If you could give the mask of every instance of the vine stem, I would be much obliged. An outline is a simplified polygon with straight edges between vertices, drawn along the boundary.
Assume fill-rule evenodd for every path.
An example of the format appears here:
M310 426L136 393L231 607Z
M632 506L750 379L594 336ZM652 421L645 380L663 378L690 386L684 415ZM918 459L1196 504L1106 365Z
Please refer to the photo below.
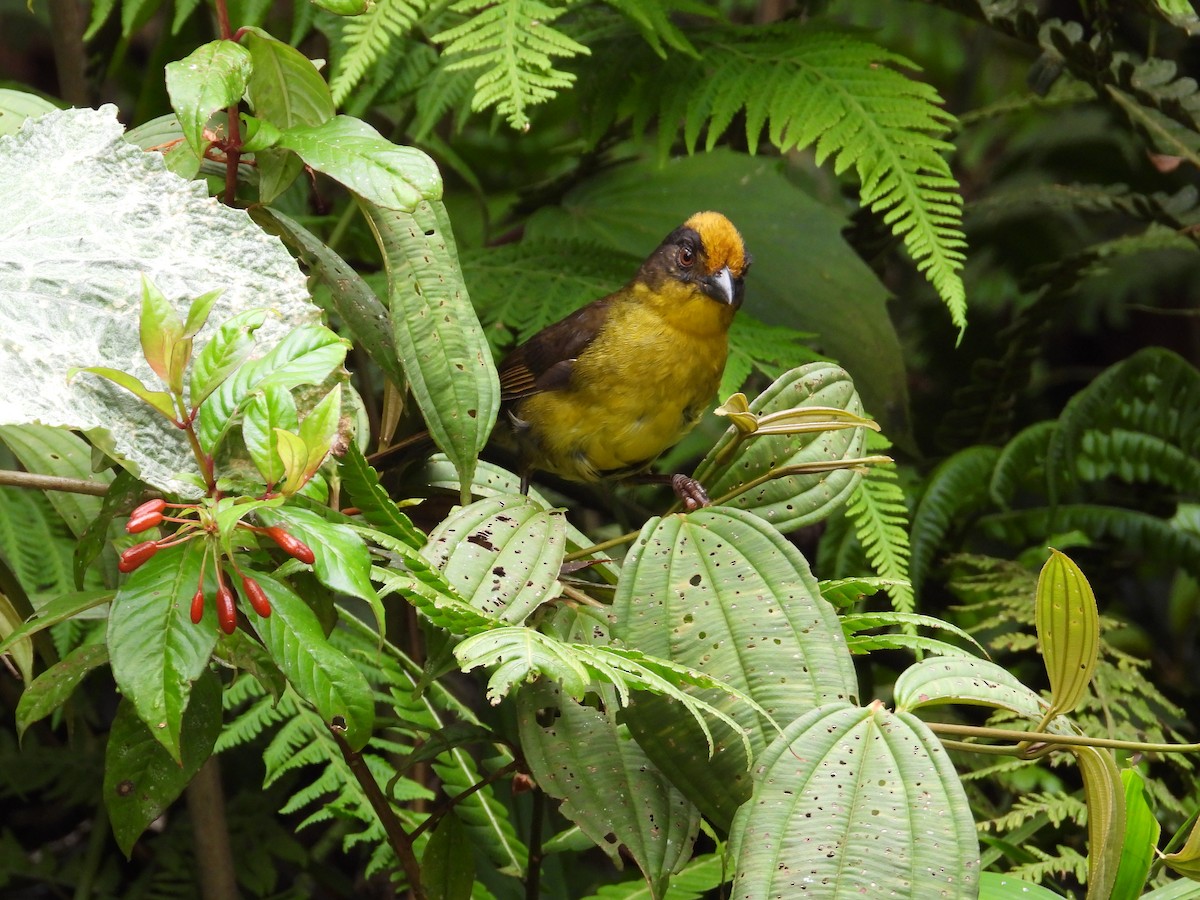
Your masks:
M420 866L414 852L413 837L409 835L385 796L360 753L352 749L336 729L330 728L331 733L352 772L362 788L372 808L380 820L391 845L402 865L409 884L409 896L414 900L427 900L421 881Z
M937 735L989 738L1000 740L1013 740L1023 743L1037 742L1058 746L1081 746L1127 750L1135 752L1200 752L1200 743L1182 744L1137 742L1075 735L1065 735L944 723L925 723ZM1013 752L1019 751L1019 747L1007 748Z

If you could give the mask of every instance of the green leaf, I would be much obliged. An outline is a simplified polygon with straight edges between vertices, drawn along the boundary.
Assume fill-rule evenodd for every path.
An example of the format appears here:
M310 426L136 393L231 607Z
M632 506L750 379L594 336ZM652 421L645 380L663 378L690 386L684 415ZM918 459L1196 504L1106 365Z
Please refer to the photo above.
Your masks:
M415 549L421 548L425 543L425 536L411 522L380 482L378 473L367 461L355 442L351 442L346 452L340 459L340 473L343 487L352 505L358 509L364 520L372 526Z
M33 679L33 643L27 638L13 638L12 635L21 627L22 617L10 599L0 592L0 646L6 647L6 652L21 675L22 680L29 684ZM22 699L29 694L27 689Z
M722 497L773 472L791 466L815 465L818 470L774 478L724 500L721 505L750 510L785 532L821 520L850 497L862 477L850 467L826 469L825 465L857 460L863 456L865 444L862 428L838 428L831 431L765 435L742 440L737 427L730 427L693 473L714 498ZM826 363L814 363L785 373L750 403L752 413L764 414L808 407L834 407L860 416L864 413L852 380L843 369Z
M388 141L365 122L348 116L337 116L319 125L293 127L285 130L278 146L294 151L308 165L340 182L360 197L375 206L395 212L413 214L421 203L440 200L442 192L442 181L435 164L426 154L415 148L398 146Z
M0 439L16 456L25 470L34 473L94 481L98 484L112 484L115 478L111 471L94 472L91 461L91 447L83 438L65 429L33 424L14 426L0 426ZM103 500L99 497L63 491L48 491L45 495L75 536L81 537L100 513Z
M81 367L68 370L68 379L72 378L80 372L93 374L106 379L132 393L158 413L173 423L177 421L177 414L170 395L164 391L153 391L145 386L138 378L121 371L106 367Z
M1161 829L1147 802L1143 778L1137 769L1129 768L1119 771L1125 791L1126 830L1116 877L1114 881L1110 900L1136 900L1141 897L1152 864L1154 860Z
M210 143L204 132L212 113L237 104L245 93L253 67L251 55L247 49L230 40L216 40L200 46L184 59L166 65L166 87L176 114L188 143L197 154L202 156Z
M215 304L222 294L222 289L216 289L196 297L190 304L182 336L189 340L195 337L205 326Z
M342 410L342 396L341 385L337 384L303 418L300 422L298 434L304 443L307 454L307 462L302 476L305 482L313 476L329 455L338 437Z
M1035 604L1038 641L1050 682L1052 705L1048 716L1072 711L1079 703L1087 689L1096 667L1100 644L1099 615L1092 589L1078 566L1064 554L1052 548L1039 576Z
M1019 879L1009 875L995 872L983 872L980 878L980 887L979 900L1062 900L1062 895L1055 893L1040 885Z
M1082 776L1088 813L1088 855L1087 900L1108 900L1111 895L1123 849L1126 831L1125 790L1111 750L1101 748L1080 746L1068 748L1075 757Z
M570 87L575 81L574 73L554 68L552 57L571 57L590 54L590 50L549 24L565 13L568 8L535 0L461 0L453 6L455 11L474 13L466 22L435 35L432 40L446 45L442 54L451 58L458 56L451 64L452 69L485 69L476 81L472 109L478 112L495 106L515 130L527 130L530 125L527 109L553 98L560 89Z
M856 696L857 680L837 617L823 599L802 555L769 524L746 511L716 507L648 521L628 554L612 605L613 637L646 654L702 671L752 698L777 721L788 723L820 703ZM748 731L753 756L743 757L731 735L718 723L712 723L714 737L724 751L710 761L703 740L690 720L664 699L639 697L625 717L648 756L719 827L727 827L737 806L750 794L750 763L775 738L776 726L749 707L711 690L694 694L727 713Z
M475 880L475 865L472 847L467 833L457 816L451 813L440 820L436 829L430 836L421 858L421 880L428 900L470 900Z
M108 648L102 644L89 644L77 648L56 664L31 681L21 695L15 714L18 736L21 737L30 726L53 712L64 704L87 675L93 670L109 661Z
M275 485L282 481L285 471L278 445L279 441L276 429L290 435L300 427L295 402L289 390L279 385L270 385L253 395L245 407L242 424L242 434L251 458L267 485Z
M270 601L272 612L266 619L255 616L252 621L265 646L296 692L315 707L327 725L341 733L353 750L361 750L370 738L374 723L374 702L370 686L351 660L329 643L315 614L289 587L267 575L259 573L255 576Z
M371 562L369 552L363 540L352 526L329 522L313 511L292 506L258 511L258 518L267 526L279 525L309 546L315 555L313 570L319 580L328 588L363 600L374 606L380 602L371 581Z
M422 554L443 573L459 594L474 606L506 623L522 624L543 604L557 596L561 589L557 581L565 550L564 520L560 512L546 510L535 501L517 496L482 499L455 511L431 532Z
M295 493L304 483L303 474L308 461L308 450L301 438L290 431L277 428L273 433L276 451L279 455L284 476L284 481L280 489L283 495L288 496Z
M27 119L34 118L59 108L53 103L37 94L6 88L0 88L0 136L15 134Z
M33 617L27 620L0 641L0 653L5 652L18 641L59 623L67 620L83 612L107 603L113 599L113 592L108 590L88 590L64 594L50 601L36 611Z
M383 252L388 276L388 297L394 341L415 398L433 438L458 471L464 502L478 456L494 426L499 408L499 384L491 354L463 282L445 208L440 202L420 203L411 214L390 211L366 202L361 204Z
M128 698L121 701L107 741L103 795L115 838L123 853L129 858L135 841L177 798L210 755L221 727L221 683L215 675L206 672L197 682L183 719L181 757L168 755L138 715Z
M1200 820L1193 824L1182 849L1164 855L1163 860L1172 870L1193 881L1200 880Z
M200 407L197 430L201 445L207 453L212 453L231 426L242 407L256 392L272 385L291 389L303 384L320 384L343 362L348 344L323 325L309 324L295 329L263 356L240 366L231 377L225 379Z
M977 898L980 861L974 823L960 780L941 743L918 718L906 713L889 713L878 701L863 709L838 702L817 707L790 724L759 759L754 794L738 812L730 836L730 854L735 861L735 880L730 895L748 900L796 896L816 885L822 885L821 896L834 899L874 895L882 885L914 897Z
M239 366L248 358L254 348L253 334L265 322L265 310L258 309L246 311L222 324L198 355L191 369L190 388L190 401L193 408L199 406Z
M321 282L329 289L333 307L344 328L348 329L356 345L365 351L382 370L392 384L398 388L406 385L406 379L393 343L391 319L387 309L360 275L335 252L299 223L276 210L259 209L255 211L268 229L280 231L283 238Z
M131 574L114 597L108 621L107 638L113 674L119 688L157 740L177 763L181 760L180 739L183 717L194 682L203 672L217 640L215 617L210 603L199 626L190 622L190 602L199 586L204 541L192 541L182 546L164 549Z
M875 595L883 589L888 579L873 577L853 577L840 579L824 580L819 582L822 597L839 610L851 608L862 600Z
M176 343L183 338L184 323L174 308L150 280L142 276L142 302L140 320L140 336L143 355L153 371L165 382L171 382L171 363Z
M517 699L517 713L523 753L538 787L562 803L560 812L575 823L619 866L622 853L629 853L642 871L655 896L661 896L671 875L688 862L699 826L700 812L657 770L625 728L604 712L563 697L557 685L541 683L521 690Z

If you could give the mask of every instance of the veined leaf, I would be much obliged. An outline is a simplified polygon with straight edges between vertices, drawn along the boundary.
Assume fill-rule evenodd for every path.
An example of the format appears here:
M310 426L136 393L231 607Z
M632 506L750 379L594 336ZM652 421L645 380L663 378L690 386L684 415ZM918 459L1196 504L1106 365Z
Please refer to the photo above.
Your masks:
M31 681L21 695L15 714L18 736L22 736L29 726L50 714L63 705L86 676L93 670L109 661L108 648L103 644L88 644L77 648L56 664ZM0 605L4 599L0 597Z
M787 723L821 703L855 696L857 681L836 615L823 599L802 555L768 523L746 511L716 507L648 522L627 557L612 607L613 636L638 651L704 672L754 699L775 721ZM735 719L748 732L752 755L744 756L720 723L711 724L721 752L710 761L703 738L691 719L664 698L639 696L625 716L636 738L656 765L719 827L727 827L737 806L748 797L750 763L774 738L776 727L749 706L713 691L691 691Z
M698 810L656 769L624 727L617 725L613 717L563 696L556 685L541 683L521 690L517 702L522 748L538 786L562 803L561 812L576 824L618 865L622 851L630 854L642 871L655 896L662 896L670 876L688 862L701 819Z
M173 107L189 144L197 155L202 156L211 142L205 134L205 129L212 114L239 102L246 89L252 68L252 58L248 50L234 41L219 39L203 45L181 60L166 64L166 87Z
M1064 554L1051 548L1050 557L1042 568L1036 592L1036 626L1040 648L1050 681L1052 705L1049 715L1069 712L1075 708L1087 689L1096 666L1099 649L1099 615L1092 590L1080 568Z
M816 466L816 471L772 478L723 501L721 505L750 510L784 532L824 518L852 494L860 478L848 463L863 456L865 444L862 428L844 428L816 433L770 434L743 440L737 428L730 427L693 473L715 499L778 470L796 466ZM842 368L826 363L812 363L784 374L750 403L749 411L759 415L804 407L835 407L861 417L863 410L852 381ZM848 464L841 468L833 468L840 463Z
M418 549L425 544L425 537L404 513L381 484L378 473L367 461L355 442L351 442L345 454L340 458L340 470L343 486L353 505L358 508L363 518L372 526L407 544L414 549Z
M348 744L355 750L362 749L370 738L374 722L374 709L371 689L359 671L347 657L329 643L315 614L289 587L269 576L259 573L256 578L270 601L272 612L268 618L254 617L253 622L263 642L295 691L317 709L325 723L343 733Z
M559 593L558 577L565 550L564 518L560 512L547 510L525 496L514 496L479 500L454 512L430 533L423 555L446 575L447 580L473 605L509 624L522 624L539 606Z
M181 547L163 549L130 575L114 597L108 621L107 638L113 675L123 695L132 703L142 721L175 761L181 762L180 739L183 717L194 683L204 670L217 640L216 622L210 603L199 625L190 620L190 602L199 586L204 541L192 541Z
M1070 747L1081 772L1088 811L1088 861L1087 900L1109 900L1116 877L1124 844L1126 827L1125 792L1112 752L1108 748L1082 747Z
M1126 819L1126 830L1110 900L1136 900L1141 897L1151 866L1154 861L1161 829L1147 802L1143 778L1135 767L1119 770L1124 789Z
M820 896L832 899L871 896L882 886L907 896L974 899L978 896L979 858L974 822L959 778L939 740L920 720L908 713L888 713L878 701L863 709L839 702L822 705L791 723L758 759L755 789L750 801L738 811L730 837L730 853L737 867L731 897L748 900L795 896L820 885Z

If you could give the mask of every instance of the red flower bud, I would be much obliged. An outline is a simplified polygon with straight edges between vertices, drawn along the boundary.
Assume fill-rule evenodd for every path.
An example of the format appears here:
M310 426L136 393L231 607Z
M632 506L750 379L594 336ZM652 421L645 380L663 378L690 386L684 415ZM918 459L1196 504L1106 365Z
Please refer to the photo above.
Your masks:
M163 514L166 504L164 499L159 498L145 502L133 510L126 525L127 532L131 534L142 532L161 523L163 519Z
M204 600L203 588L202 587L195 592L192 599L190 612L192 624L198 624L203 616Z
M126 574L134 571L146 562L158 551L159 547L157 541L147 541L133 546L124 551L120 556L118 564L119 571Z
M236 614L236 605L233 592L228 586L222 583L218 588L216 596L216 604L219 624L222 631L226 634L232 634L236 628L237 621Z
M257 581L247 576L243 576L242 582L245 596L256 613L263 618L269 617L271 611L270 603L266 594Z
M265 534L292 557L303 563L310 565L314 562L315 556L312 550L304 543L279 526L273 526L265 529Z

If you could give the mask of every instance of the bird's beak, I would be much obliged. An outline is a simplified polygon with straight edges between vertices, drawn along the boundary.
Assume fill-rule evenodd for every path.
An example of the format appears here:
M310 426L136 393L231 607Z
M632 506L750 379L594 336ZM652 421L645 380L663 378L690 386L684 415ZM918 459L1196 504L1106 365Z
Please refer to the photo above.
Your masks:
M724 304L734 306L739 305L739 299L736 294L734 279L728 266L721 269L706 279L710 295Z

